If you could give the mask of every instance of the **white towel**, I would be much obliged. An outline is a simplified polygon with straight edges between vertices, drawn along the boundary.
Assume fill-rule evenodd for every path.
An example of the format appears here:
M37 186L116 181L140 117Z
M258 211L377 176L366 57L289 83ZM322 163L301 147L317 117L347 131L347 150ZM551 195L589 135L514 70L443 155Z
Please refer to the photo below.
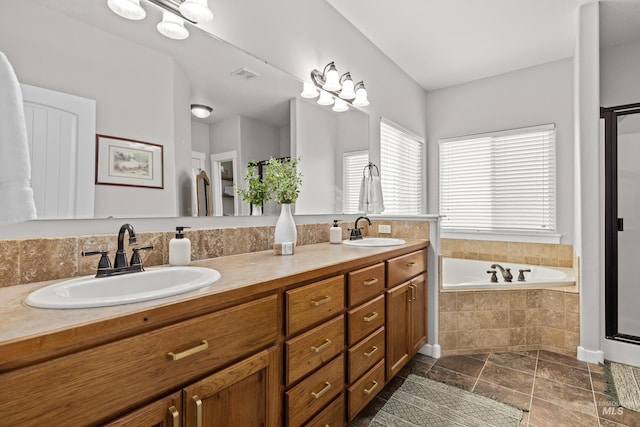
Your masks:
M22 94L17 78L12 67L4 53L0 52L0 211L0 224L7 224L29 220L36 218L36 210L32 189L30 185L31 172L29 152Z
M361 184L358 210L363 212L366 214L372 213L373 214L378 214L384 211L383 197L380 177L369 175L363 177Z

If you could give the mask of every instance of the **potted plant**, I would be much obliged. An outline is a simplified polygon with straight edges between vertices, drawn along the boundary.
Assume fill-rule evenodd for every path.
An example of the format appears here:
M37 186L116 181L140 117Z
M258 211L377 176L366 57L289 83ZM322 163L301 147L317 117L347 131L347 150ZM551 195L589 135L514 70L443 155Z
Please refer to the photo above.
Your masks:
M247 189L240 188L236 188L236 190L243 200L251 204L252 215L261 215L264 202L269 201L269 188L266 181L261 178L258 173L258 165L254 162L250 162L247 166L247 171L245 177L245 181L247 184Z
M297 233L295 223L291 214L291 204L297 201L302 183L302 175L297 169L300 158L288 158L282 159L270 158L266 165L265 174L265 181L267 185L269 193L272 197L281 207L281 213L276 224L274 240L275 243L290 242L296 243L297 237Z

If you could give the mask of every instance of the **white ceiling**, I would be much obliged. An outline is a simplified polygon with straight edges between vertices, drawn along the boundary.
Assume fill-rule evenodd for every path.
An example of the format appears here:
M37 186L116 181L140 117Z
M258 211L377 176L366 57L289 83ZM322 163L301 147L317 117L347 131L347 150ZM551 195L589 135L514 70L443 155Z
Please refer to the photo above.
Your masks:
M398 0L391 2L383 0L326 0L394 62L426 90L432 90L492 76L573 56L579 6L594 0ZM628 21L622 28L611 24L603 36L609 45L640 36L640 14L628 13L629 9L639 11L640 0L618 0L606 2L616 4L613 10Z

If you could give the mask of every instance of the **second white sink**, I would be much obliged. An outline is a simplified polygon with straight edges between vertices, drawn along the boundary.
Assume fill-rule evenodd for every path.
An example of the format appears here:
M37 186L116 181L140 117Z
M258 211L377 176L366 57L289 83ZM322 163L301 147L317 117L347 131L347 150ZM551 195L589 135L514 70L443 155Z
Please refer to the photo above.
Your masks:
M180 294L207 286L218 280L221 276L217 270L207 268L186 266L184 267L166 267L150 268L144 271L116 276L96 278L89 276L72 279L50 285L32 292L24 301L32 307L60 309L101 307L119 305L157 299Z
M396 238L372 237L356 240L344 240L343 244L351 246L366 247L396 246L405 244L407 242L405 240Z

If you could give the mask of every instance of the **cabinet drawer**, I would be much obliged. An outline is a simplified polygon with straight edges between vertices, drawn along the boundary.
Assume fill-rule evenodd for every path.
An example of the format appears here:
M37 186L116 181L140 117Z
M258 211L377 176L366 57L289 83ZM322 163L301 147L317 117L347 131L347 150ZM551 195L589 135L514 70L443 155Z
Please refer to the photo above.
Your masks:
M348 350L348 383L351 384L378 362L384 358L385 350L385 329L380 327L377 331L363 341Z
M339 317L325 323L303 334L285 342L286 372L286 385L289 385L329 360L343 350L345 340L344 325L344 315L339 316Z
M348 345L351 346L377 329L385 324L385 309L384 294L348 312Z
M332 399L343 391L344 387L344 356L341 355L323 367L290 390L285 393L287 406L287 426L299 426L308 419L327 405Z
M66 425L86 425L105 420L125 408L135 407L146 398L169 391L240 357L247 355L276 341L278 334L278 297L274 295L114 342L0 375L0 411L3 425L48 425L57 420Z
M286 322L288 336L321 321L339 313L344 307L345 298L344 283L344 276L340 275L294 289L285 292L287 321Z
M347 394L348 398L348 420L350 420L367 405L384 386L384 359L383 359L355 384L348 388Z
M344 427L346 424L346 408L345 395L342 394L309 422L304 427Z
M372 266L348 273L348 302L351 307L379 294L385 290L385 267L383 262Z
M411 253L387 261L387 279L386 284L388 288L392 287L413 277L425 271L427 267L427 253L425 249Z

